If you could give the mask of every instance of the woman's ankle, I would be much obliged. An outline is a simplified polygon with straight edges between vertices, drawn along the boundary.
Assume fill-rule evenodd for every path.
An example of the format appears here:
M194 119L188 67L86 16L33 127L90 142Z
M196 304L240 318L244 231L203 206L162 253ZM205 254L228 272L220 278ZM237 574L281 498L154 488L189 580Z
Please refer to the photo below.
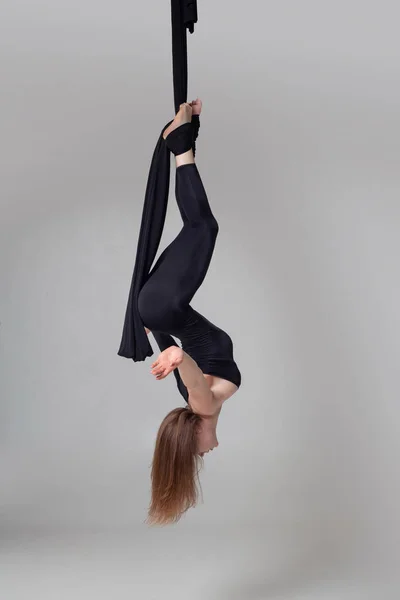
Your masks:
M178 167L186 164L190 164L195 162L193 151L194 150L190 149L182 154L175 156L176 162L176 167Z

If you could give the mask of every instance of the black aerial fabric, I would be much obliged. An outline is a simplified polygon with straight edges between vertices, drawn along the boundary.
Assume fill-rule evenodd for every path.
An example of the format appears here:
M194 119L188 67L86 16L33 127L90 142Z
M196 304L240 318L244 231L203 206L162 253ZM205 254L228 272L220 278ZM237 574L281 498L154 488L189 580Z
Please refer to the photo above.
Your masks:
M135 263L126 311L121 342L118 354L123 357L130 358L135 361L143 361L153 353L138 310L138 295L145 282L157 252L159 245L164 225L168 200L170 180L170 153L162 136L164 129L169 125L171 120L162 130L156 145L152 159L146 189ZM188 73L187 60L187 29L193 34L194 25L197 21L197 0L171 0L172 50L174 99L175 112L179 112L179 105L187 101Z

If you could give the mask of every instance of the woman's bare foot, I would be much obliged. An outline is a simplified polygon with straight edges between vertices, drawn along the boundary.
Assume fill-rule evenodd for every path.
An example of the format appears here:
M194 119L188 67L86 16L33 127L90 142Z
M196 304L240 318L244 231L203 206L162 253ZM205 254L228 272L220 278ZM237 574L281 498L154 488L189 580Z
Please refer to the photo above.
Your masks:
M184 103L180 105L180 108L173 121L166 129L163 133L164 140L168 135L170 133L175 129L185 123L191 122L192 116L192 106L188 103Z
M200 115L202 108L202 102L198 97L195 101L194 99L190 104L192 107L192 115Z

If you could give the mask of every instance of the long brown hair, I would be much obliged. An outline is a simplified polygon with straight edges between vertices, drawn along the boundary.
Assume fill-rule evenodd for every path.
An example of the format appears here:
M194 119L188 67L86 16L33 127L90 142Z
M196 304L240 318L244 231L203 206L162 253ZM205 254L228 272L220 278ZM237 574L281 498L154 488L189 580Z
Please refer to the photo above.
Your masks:
M203 462L197 451L197 434L203 419L188 406L176 408L169 412L160 425L157 436L151 470L152 489L151 501L146 522L151 525L165 525L177 522L186 511L197 504L199 491L197 485L199 468Z

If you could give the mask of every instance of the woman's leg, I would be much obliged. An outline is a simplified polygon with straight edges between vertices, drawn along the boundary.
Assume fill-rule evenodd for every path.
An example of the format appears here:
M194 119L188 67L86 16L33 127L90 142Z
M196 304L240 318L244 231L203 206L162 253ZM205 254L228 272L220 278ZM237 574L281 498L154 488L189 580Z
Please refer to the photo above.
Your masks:
M177 165L175 185L176 197L183 221L183 226L177 237L173 241L163 252L154 266L139 296L139 309L143 322L149 329L168 332L177 335L186 322L191 311L189 304L205 277L211 260L218 232L218 224L211 210L205 190L191 150L175 157Z

